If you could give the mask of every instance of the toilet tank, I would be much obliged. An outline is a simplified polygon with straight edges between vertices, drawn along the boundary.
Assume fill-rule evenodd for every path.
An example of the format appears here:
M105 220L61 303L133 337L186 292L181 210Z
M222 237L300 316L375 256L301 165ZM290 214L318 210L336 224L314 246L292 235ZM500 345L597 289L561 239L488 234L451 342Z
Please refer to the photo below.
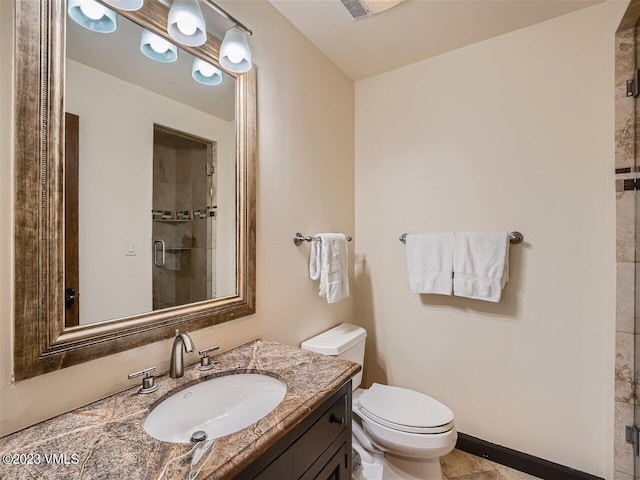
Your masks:
M324 332L305 341L301 345L302 349L322 354L350 360L362 366L364 361L366 330L358 326L344 323ZM361 384L362 376L362 369L357 375L353 377L352 386L354 391Z

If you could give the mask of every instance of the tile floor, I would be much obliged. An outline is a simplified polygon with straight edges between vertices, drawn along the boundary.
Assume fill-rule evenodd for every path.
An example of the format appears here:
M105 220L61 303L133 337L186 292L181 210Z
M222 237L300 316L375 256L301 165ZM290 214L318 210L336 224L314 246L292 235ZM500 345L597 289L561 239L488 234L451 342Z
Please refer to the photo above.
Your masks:
M444 480L534 480L538 478L467 453L457 450L455 450L441 459L441 463Z

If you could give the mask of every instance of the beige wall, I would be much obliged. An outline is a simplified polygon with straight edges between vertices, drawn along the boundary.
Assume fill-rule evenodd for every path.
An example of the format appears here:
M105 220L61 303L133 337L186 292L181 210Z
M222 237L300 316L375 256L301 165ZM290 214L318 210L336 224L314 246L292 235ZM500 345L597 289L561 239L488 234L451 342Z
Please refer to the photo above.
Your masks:
M617 1L615 5L598 5L356 83L356 317L369 332L366 382L382 381L428 393L453 408L459 431L601 476L611 472L612 440L614 283L613 78L613 30L625 4ZM511 279L499 304L445 296L410 294L408 287L404 246L397 240L401 233L467 230L520 230L526 242L511 249Z
M255 315L196 332L192 336L198 349L216 344L225 349L259 336L295 345L304 339L342 321L351 320L353 303L350 298L329 306L317 293L317 286L308 279L308 244L296 248L291 240L295 232L313 233L323 231L353 232L354 132L354 84L268 3L248 2L223 2L223 6L254 30L250 43L258 70L258 99L259 151L258 176L257 311ZM151 365L167 370L170 345L168 340L18 383L11 384L12 306L11 293L12 257L11 204L12 200L10 140L12 135L11 100L11 2L0 2L0 139L0 285L0 436L115 392L135 383L126 379L127 373Z

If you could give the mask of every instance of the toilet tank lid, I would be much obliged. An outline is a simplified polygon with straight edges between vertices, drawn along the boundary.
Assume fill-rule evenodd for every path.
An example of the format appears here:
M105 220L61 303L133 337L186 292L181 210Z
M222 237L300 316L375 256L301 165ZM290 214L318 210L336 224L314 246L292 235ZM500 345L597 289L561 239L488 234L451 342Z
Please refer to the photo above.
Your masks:
M339 355L360 341L366 339L366 329L355 325L343 323L335 327L305 341L301 345L302 349L326 355Z

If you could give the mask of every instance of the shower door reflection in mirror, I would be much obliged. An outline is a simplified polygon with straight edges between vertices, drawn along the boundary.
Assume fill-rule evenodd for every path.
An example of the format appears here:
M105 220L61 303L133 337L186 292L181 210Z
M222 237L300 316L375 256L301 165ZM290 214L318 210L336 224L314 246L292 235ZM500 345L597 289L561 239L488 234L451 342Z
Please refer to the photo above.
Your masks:
M216 196L217 146L216 142L204 139L156 125L154 131L153 156L153 224L152 228L153 250L153 310L201 301L216 297L216 282L212 275L215 271Z
M140 49L143 28L119 15L116 32L99 33L83 28L67 17L65 109L68 123L65 148L66 206L65 259L66 327L80 326L232 295L237 293L237 272L235 79L221 72L222 82L216 85L198 83L192 76L195 57L179 48L174 62L159 62L146 57ZM76 155L76 169L72 165L73 151Z

